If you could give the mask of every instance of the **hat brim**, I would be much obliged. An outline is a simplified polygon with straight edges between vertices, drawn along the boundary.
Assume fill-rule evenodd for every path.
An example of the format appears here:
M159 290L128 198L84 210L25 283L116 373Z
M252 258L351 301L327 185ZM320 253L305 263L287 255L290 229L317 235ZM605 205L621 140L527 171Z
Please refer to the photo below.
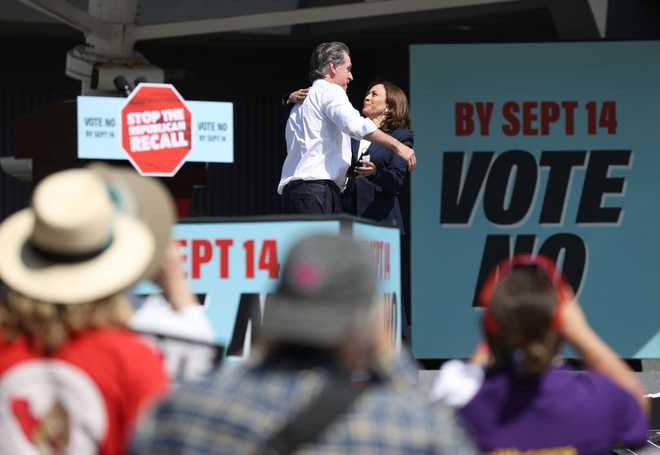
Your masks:
M102 163L93 163L88 167L103 178L106 183L120 192L124 190L128 193L128 197L132 197L135 207L131 207L135 213L130 213L127 207L119 207L146 224L155 239L155 253L144 275L148 279L153 279L160 270L169 244L172 238L172 227L176 220L176 211L171 197L165 186L157 180L137 174L134 170L115 167Z
M44 301L62 304L75 304L88 302L111 296L132 286L140 279L150 262L154 252L154 239L148 229L141 223L121 213L115 213L113 224L113 240L106 250L90 259L79 262L62 263L47 259L35 252L29 245L28 240L34 226L34 215L31 209L25 209L11 216L0 225L0 243L2 250L0 257L0 277L8 287L28 297Z
M282 296L270 296L266 307L262 325L259 333L263 338L275 341L286 341L322 347L330 347L335 345L346 336L354 322L357 311L353 305L339 305L331 301L320 303L315 301L313 305L307 305L303 302L294 302Z

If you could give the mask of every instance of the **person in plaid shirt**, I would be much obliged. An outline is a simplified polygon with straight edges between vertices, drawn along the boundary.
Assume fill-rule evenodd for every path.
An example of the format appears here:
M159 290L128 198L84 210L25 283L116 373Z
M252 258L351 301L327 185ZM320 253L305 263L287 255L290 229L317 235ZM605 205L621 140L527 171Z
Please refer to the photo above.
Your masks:
M429 404L426 396L409 386L412 364L392 353L383 322L382 305L378 303L376 272L367 246L346 236L316 235L301 240L293 247L284 266L278 288L267 306L260 334L262 345L259 353L240 365L223 368L203 382L184 384L155 408L139 425L132 447L132 455L177 454L252 454L264 449L270 438L319 395L328 382L341 377L356 386L356 372L368 372L360 383L363 391L350 406L311 440L298 447L297 453L332 454L434 454L469 455L478 453L447 406Z

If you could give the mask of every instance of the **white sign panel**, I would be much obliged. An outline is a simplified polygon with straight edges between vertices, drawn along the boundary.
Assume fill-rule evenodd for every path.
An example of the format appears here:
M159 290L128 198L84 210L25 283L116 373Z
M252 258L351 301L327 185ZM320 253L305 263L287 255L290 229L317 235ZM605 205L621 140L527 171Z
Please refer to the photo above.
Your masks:
M126 98L78 96L77 104L78 158L85 159L127 160L129 156L122 150L121 135L121 110L126 102ZM185 159L189 162L229 163L233 162L233 104L229 102L186 101L186 105L191 112L193 120L192 137L192 149Z

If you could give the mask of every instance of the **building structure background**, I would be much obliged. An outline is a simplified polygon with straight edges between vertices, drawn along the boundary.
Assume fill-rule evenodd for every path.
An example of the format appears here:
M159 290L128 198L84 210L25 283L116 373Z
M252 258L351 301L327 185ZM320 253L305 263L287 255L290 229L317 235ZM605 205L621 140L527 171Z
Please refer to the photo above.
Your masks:
M660 38L660 4L654 0L588 0L452 1L437 0L437 9L370 17L298 24L140 41L135 46L152 64L165 68L165 80L174 84L185 99L228 101L234 102L235 122L235 163L208 165L207 185L194 189L191 215L196 216L249 216L281 213L281 203L275 191L286 152L283 129L289 111L280 104L281 95L307 85L308 61L312 47L319 42L335 40L346 42L351 47L355 79L349 89L349 97L358 109L369 83L376 78L387 78L408 90L409 44L429 43L549 42L595 40L644 40ZM29 117L52 104L74 99L80 92L80 83L64 74L66 52L85 40L82 33L16 0L3 0L0 12L0 41L4 45L0 75L0 157L15 155L16 148L16 122ZM227 18L264 13L263 22L253 21L253 25L267 25L269 13L355 5L361 3L388 5L395 2L379 0L277 0L228 1L208 2L201 0L140 0L138 20L145 24L213 17ZM0 221L28 204L32 186L0 172ZM401 198L405 221L409 223L409 190ZM403 270L409 262L409 235L403 243ZM409 279L403 274L404 302L409 302ZM86 10L89 0L70 0L71 4ZM424 0L408 0L410 6L429 4ZM446 9L447 3L471 5Z

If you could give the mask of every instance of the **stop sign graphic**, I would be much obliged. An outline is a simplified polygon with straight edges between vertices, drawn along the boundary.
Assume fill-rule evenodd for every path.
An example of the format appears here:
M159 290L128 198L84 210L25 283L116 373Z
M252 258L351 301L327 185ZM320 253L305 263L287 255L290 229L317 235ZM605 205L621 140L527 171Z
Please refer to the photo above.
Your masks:
M192 129L192 116L183 99L171 84L146 84L142 83L132 92L121 111L122 146L132 164L141 175L162 176L173 176L183 164L191 149Z

